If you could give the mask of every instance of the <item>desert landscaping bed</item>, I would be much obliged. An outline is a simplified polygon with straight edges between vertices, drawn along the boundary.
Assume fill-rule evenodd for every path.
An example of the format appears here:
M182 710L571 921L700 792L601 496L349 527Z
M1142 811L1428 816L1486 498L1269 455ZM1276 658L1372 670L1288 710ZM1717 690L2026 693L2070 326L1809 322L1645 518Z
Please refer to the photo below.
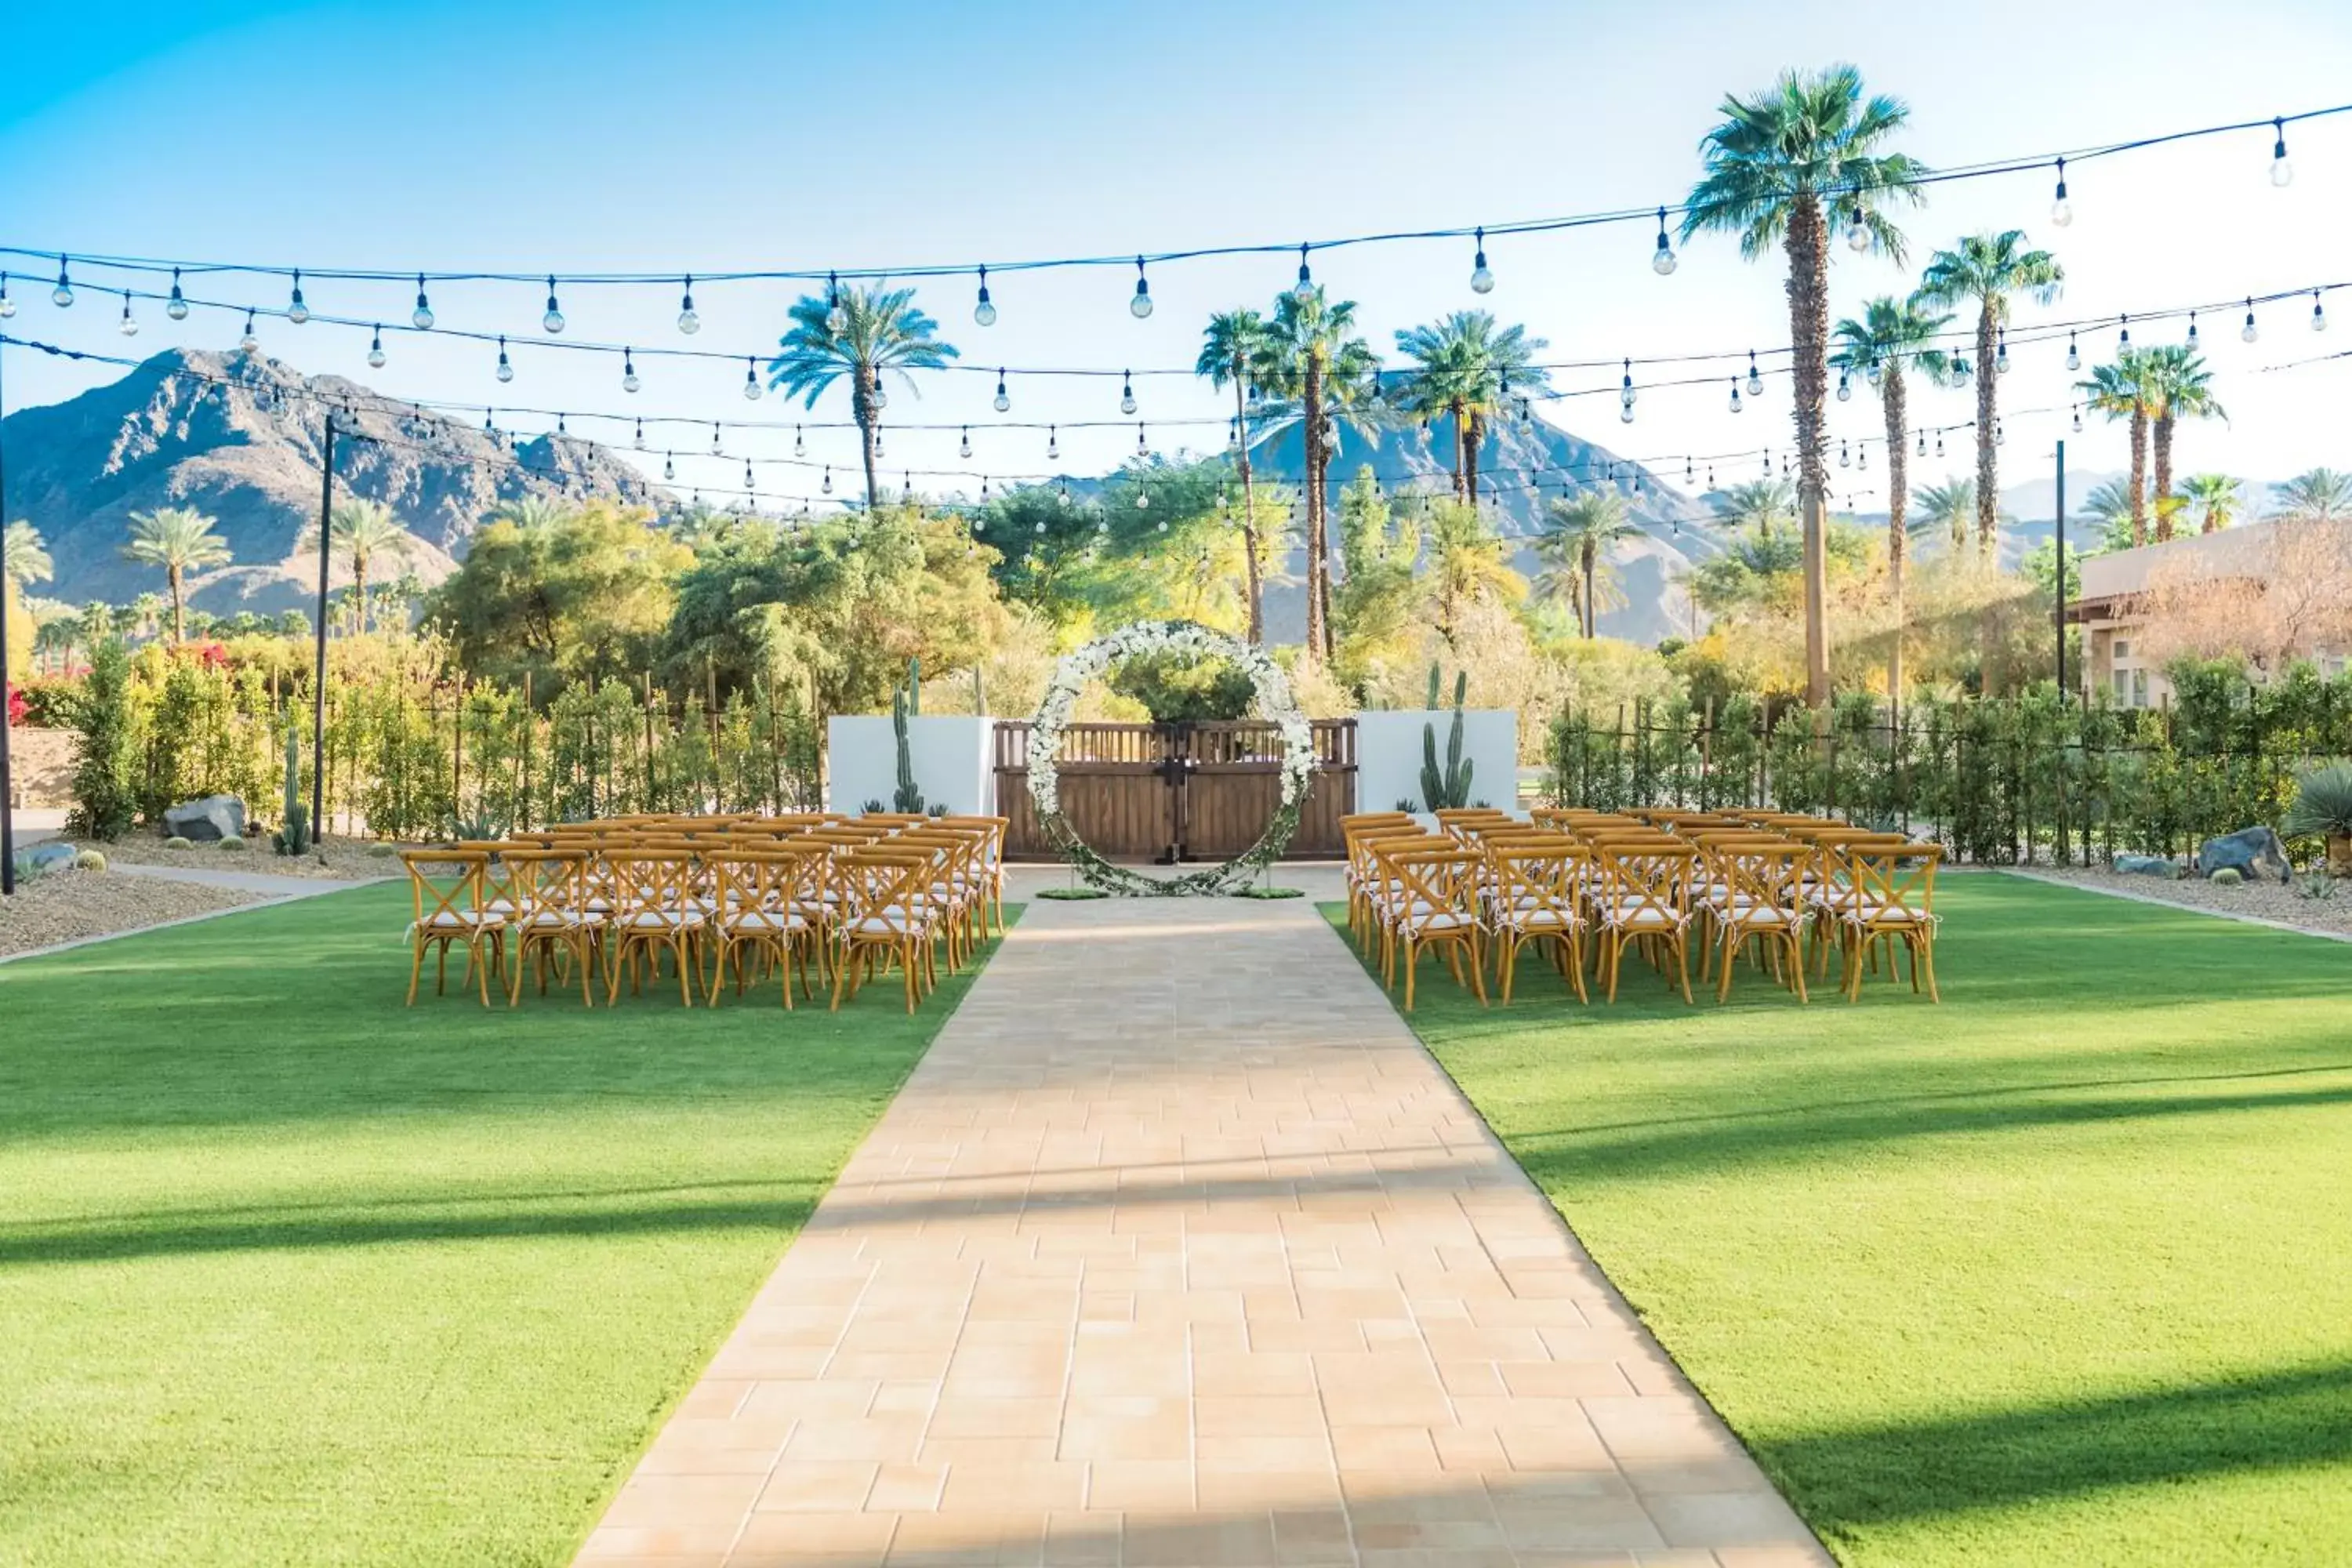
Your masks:
M2058 869L2034 867L2034 875L2088 888L2147 897L2209 911L2243 915L2282 923L2319 934L2352 936L2352 882L2338 881L2332 897L2307 897L2294 887L2252 879L2236 885L2222 885L2194 877L2172 880L2151 875L2120 873L2102 868Z
M121 873L66 868L20 879L15 895L0 903L0 957L78 940L128 931L259 900L262 894Z
M300 857L279 856L273 851L266 835L247 842L244 849L223 849L217 842L198 842L184 849L167 848L164 839L151 833L135 833L115 842L96 846L116 863L194 868L333 880L358 880L400 874L401 863L390 854L371 853L373 841L330 838Z

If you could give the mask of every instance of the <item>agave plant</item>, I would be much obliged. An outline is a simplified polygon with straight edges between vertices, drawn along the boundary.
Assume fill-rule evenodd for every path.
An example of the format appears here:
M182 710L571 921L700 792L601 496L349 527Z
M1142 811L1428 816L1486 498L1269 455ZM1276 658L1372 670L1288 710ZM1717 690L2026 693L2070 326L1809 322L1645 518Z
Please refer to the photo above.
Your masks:
M2338 760L2316 766L2301 778L2296 800L2285 815L2281 829L2289 837L2319 837L2326 841L2328 872L2335 877L2352 876L2352 761Z

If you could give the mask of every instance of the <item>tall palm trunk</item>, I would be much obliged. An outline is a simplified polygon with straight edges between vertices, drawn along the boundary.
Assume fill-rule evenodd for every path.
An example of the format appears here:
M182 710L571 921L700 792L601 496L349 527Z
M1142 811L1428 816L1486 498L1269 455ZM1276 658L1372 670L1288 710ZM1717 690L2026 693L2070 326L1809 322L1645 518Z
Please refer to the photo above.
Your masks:
M2152 483L2155 540L2159 542L2169 541L2173 537L2176 508L2171 504L2173 470L2172 447L2176 417L2168 405L2153 422L2154 455Z
M1888 690L1890 702L1899 706L1904 694L1906 620L1904 593L1907 512L1907 456L1905 441L1906 391L1899 367L1891 363L1882 370L1881 395L1886 436L1890 518L1888 540L1889 583L1894 625L1888 664Z
M2149 433L2147 417L2144 410L2135 408L2130 420L2130 458L2129 481L2133 545L2137 548L2149 542L2146 486Z
M369 627L369 605L367 590L367 560L365 554L355 552L353 557L354 592L357 607L358 636L365 637Z
M1827 705L1831 693L1826 604L1825 515L1827 482L1823 437L1828 327L1825 227L1819 199L1808 194L1792 201L1785 245L1790 268L1787 289L1794 349L1792 416L1799 452L1799 483L1801 516L1808 702L1817 709Z
M1234 382L1236 403L1237 468L1244 499L1242 528L1246 555L1247 636L1252 646L1263 646L1263 595L1258 542L1255 521L1253 476L1249 452L1244 382L1246 360L1236 354L1234 364Z
M167 565L167 582L173 612L173 641L175 645L184 641L184 624L182 569L177 563Z
M1311 662L1323 657L1326 645L1325 541L1322 422L1323 364L1319 352L1307 354L1303 395L1305 468L1307 514L1307 590L1306 656Z
M873 405L874 391L878 384L878 371L871 365L860 364L856 370L853 400L855 415L860 432L869 519L878 515L879 492L876 447L876 411Z
M1993 300L1989 298L1982 302L1977 330L1977 521L1979 555L1990 562L1996 554L1999 502L1995 436L1997 429L1997 370L1995 363L1995 316Z
M1475 507L1479 500L1479 465L1485 430L1485 417L1474 408L1468 412L1462 424L1464 446L1463 457L1464 499Z
M1597 542L1588 538L1580 544L1580 552L1583 593L1583 613L1581 618L1584 639L1593 640L1597 633L1597 608L1595 589Z
M1456 501L1472 500L1467 478L1475 469L1475 457L1470 446L1470 420L1465 406L1458 402L1450 405L1449 411L1453 425L1454 457L1452 476L1454 495Z

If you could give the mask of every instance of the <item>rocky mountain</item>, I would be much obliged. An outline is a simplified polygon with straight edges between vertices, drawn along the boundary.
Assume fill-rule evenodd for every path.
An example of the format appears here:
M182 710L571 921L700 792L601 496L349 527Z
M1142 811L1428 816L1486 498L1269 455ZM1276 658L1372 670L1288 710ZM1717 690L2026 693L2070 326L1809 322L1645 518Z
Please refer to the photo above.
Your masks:
M130 512L183 504L210 514L234 553L234 564L192 578L191 603L216 613L306 606L316 594L316 555L298 556L295 543L319 513L325 413L337 410L336 494L383 500L418 541L405 566L429 584L446 574L484 513L506 500L601 493L648 498L643 477L583 441L549 437L508 443L462 421L389 399L339 376L309 376L268 357L174 349L149 359L118 381L63 403L16 411L5 420L9 519L28 519L47 538L57 576L43 591L73 603L99 597L119 604L162 586L160 573L121 559Z

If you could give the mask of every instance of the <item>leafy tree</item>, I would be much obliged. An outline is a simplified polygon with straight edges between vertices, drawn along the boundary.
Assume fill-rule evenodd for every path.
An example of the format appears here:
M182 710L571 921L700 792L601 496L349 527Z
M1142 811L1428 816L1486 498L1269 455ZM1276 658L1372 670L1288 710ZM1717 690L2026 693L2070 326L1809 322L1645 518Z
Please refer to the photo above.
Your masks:
M2150 425L2162 402L2160 381L2144 350L2126 348L2113 363L2095 367L2089 378L2076 384L2091 408L2111 419L2128 420L2130 436L2129 507L2131 547L2148 542L2147 478Z
M1330 301L1320 286L1280 295L1258 361L1252 367L1257 384L1277 396L1297 401L1305 452L1307 574L1307 658L1328 659L1333 650L1326 502L1328 473L1336 432L1327 426L1333 405L1369 396L1379 363L1367 343L1354 333L1355 306L1352 301Z
M1467 501L1443 497L1431 503L1424 531L1428 553L1428 578L1435 627L1451 643L1465 606L1491 599L1516 605L1529 592L1526 581L1507 564L1507 547L1481 509Z
M1435 322L1396 332L1398 351L1414 363L1402 381L1398 406L1424 419L1442 416L1450 420L1454 439L1454 488L1455 499L1475 502L1478 492L1478 466L1486 425L1507 406L1507 399L1548 387L1549 374L1536 363L1536 355L1549 345L1545 340L1529 337L1519 324L1499 330L1490 311L1455 311Z
M41 535L28 521L17 520L5 524L5 540L0 540L0 552L5 552L6 577L21 589L28 589L33 584L50 581L54 574L54 565Z
M2159 542L2172 538L2176 517L2188 502L2173 490L2173 440L2178 419L2227 416L2211 390L2212 374L2200 355L2184 345L2161 343L2145 351L2144 368L2154 403L2152 426L2153 471L2156 513L2156 537Z
M484 523L507 522L524 531L554 527L569 518L574 509L570 502L542 494L523 494L499 502L481 520ZM315 541L315 527L310 536Z
M1343 576L1335 590L1334 616L1338 647L1337 668L1343 679L1359 685L1378 667L1404 659L1416 633L1419 601L1414 572L1421 547L1420 520L1412 509L1393 507L1370 468L1358 470L1339 497L1339 554Z
M655 527L650 511L593 500L548 522L526 528L501 518L479 529L461 566L429 597L428 615L446 634L459 668L518 688L530 676L535 699L552 698L570 680L597 684L645 671L675 604L674 578L692 562L690 552Z
M1246 624L1245 545L1231 517L1228 473L1221 460L1173 460L1157 456L1132 463L1107 480L1097 521L1097 548L1088 574L1088 596L1099 619L1110 624L1168 616L1192 619L1238 633Z
M885 376L894 374L919 396L910 371L942 369L960 351L937 336L937 322L913 305L914 289L853 284L839 287L834 300L805 295L790 308L792 329L780 339L781 353L768 363L770 384L814 407L819 396L845 375L850 379L853 416L860 430L868 511L878 512L882 505L876 451L879 415L887 401Z
M1623 602L1608 554L1615 543L1641 533L1631 519L1629 500L1614 489L1596 489L1552 500L1547 508L1545 527L1535 547L1549 572L1565 572L1576 586L1575 603L1582 636L1588 641L1597 637L1597 614L1605 586L1609 599Z
M2293 521L2309 522L2332 522L2352 518L2352 475L2322 467L2309 470L2276 488L2280 514Z
M1784 72L1774 87L1748 100L1727 96L1720 109L1724 118L1702 141L1706 174L1691 191L1681 227L1685 240L1702 231L1738 233L1743 256L1755 260L1779 246L1786 254L1793 358L1794 407L1805 558L1804 584L1808 700L1818 708L1829 700L1824 411L1828 318L1829 204L1835 204L1849 227L1860 226L1872 248L1902 260L1904 238L1885 214L1895 197L1917 203L1924 166L1906 155L1881 151L1908 119L1902 101L1882 94L1865 99L1859 71L1846 64L1812 73Z
M1228 659L1169 655L1129 658L1111 672L1108 683L1114 691L1141 703L1154 723L1236 720L1245 716L1255 698L1255 686L1249 675Z
M328 522L334 547L347 556L353 579L352 599L358 633L364 635L368 628L369 605L368 588L370 567L380 557L408 558L415 541L385 503L364 498L354 498L335 503ZM303 551L320 548L319 529L314 521L305 531L297 548Z
M1088 568L1093 560L1106 509L1092 500L1066 500L1054 486L1035 485L1004 490L972 514L971 533L990 553L990 570L1003 598L1028 605L1058 629L1084 623L1090 610Z
M1949 361L1934 344L1951 317L1930 310L1919 300L1903 300L1884 297L1869 301L1861 318L1841 319L1833 331L1838 346L1831 363L1850 377L1859 374L1878 389L1885 434L1889 506L1887 542L1889 595L1896 630L1891 641L1888 671L1890 694L1899 700L1905 689L1903 664L1903 576L1907 524L1908 464L1906 364L1915 365L1933 381L1944 380Z
M1264 317L1253 310L1240 309L1213 314L1205 330L1194 372L1218 389L1232 386L1235 410L1232 444L1243 502L1239 517L1247 564L1247 637L1255 646L1264 643L1262 562L1263 549L1257 529L1257 512L1250 451L1248 408L1250 367L1267 353L1268 326Z
M192 508L169 507L130 514L131 541L122 550L123 558L135 563L160 567L164 571L172 608L174 642L185 640L184 575L189 572L228 563L233 557L227 542L212 531L215 520Z
M1990 560L1995 553L2000 489L1997 470L1997 385L2003 365L1996 345L2000 331L2009 319L2011 296L2023 294L2044 305L2055 300L2063 282L2063 268L2050 252L2028 248L2022 230L1967 236L1952 249L1937 251L1928 259L1916 298L1926 308L1952 308L1972 300L1976 303L1976 416L1978 532L1979 552Z
M2212 533L2233 526L2244 510L2244 498L2239 481L2224 473L2202 473L2189 476L2182 483L2182 492L2188 505L2195 509L2200 520L2200 532Z
M137 809L136 747L130 655L120 638L109 634L97 637L90 645L90 670L70 705L69 721L77 734L77 763L72 787L75 804L68 823L68 831L112 841L132 827Z

